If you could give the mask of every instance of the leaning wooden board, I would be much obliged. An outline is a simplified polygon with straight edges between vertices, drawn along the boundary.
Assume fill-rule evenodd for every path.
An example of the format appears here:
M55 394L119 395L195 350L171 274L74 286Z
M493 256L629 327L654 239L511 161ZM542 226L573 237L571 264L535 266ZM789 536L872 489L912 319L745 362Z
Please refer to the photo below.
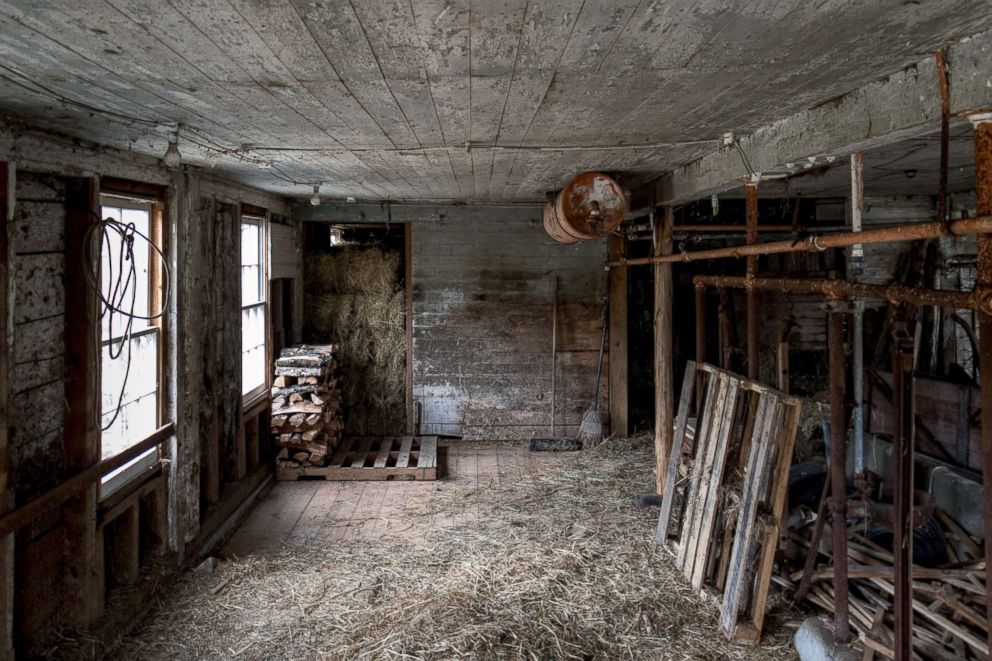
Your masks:
M329 465L321 467L303 466L291 463L277 463L277 480L322 479L332 481L364 480L368 481L398 479L437 480L437 436L415 437L376 437L345 438L330 459Z
M672 546L676 565L695 590L714 590L722 594L720 628L728 638L751 644L759 642L778 540L784 521L788 478L800 408L798 399L708 364L689 361L683 383L657 532L658 543ZM697 386L705 392L696 415L700 422L696 434L688 435L688 416Z

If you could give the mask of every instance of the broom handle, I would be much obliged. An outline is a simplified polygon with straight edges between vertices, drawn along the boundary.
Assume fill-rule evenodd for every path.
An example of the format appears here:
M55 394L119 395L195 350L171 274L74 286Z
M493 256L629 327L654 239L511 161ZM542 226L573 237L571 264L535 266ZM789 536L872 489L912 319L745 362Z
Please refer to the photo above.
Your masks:
M558 277L554 275L553 282L553 309L551 366L552 370L551 379L551 436L556 437L556 370L557 340L558 302Z
M602 319L603 323L603 330L597 371L596 384L593 399L593 406L598 407L600 386L604 352L607 336L607 309L607 303L604 303Z

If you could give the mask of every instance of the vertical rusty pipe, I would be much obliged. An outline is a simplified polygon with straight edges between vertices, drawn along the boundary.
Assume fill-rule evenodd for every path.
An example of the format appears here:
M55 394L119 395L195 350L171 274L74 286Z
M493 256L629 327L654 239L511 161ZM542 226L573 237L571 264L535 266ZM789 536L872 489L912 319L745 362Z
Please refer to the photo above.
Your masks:
M976 289L981 303L979 313L979 348L981 419L981 433L984 521L986 567L992 567L992 537L992 316L989 312L988 302L992 296L992 234L977 235L977 251L978 261ZM975 155L976 203L977 213L992 214L992 112L973 119L975 126ZM992 571L988 571L986 579L987 595L987 616L990 630L992 630Z
M749 286L746 291L747 343L747 372L748 378L754 381L759 380L759 374L760 324L758 306L758 292ZM758 242L758 196L757 185L753 180L746 185L746 242L751 245ZM755 255L746 257L746 273L749 281L756 276L759 258Z
M855 474L863 473L864 441L864 395L863 391L864 377L864 332L863 328L864 306L863 301L856 301L852 322L853 349L852 364L853 373L852 388L853 392L854 454ZM857 152L851 155L851 180L852 184L851 229L855 232L862 231L862 218L864 207L863 153ZM847 274L849 278L856 279L862 275L864 267L864 251L862 245L856 244L850 248Z
M829 393L831 435L830 442L831 463L830 468L834 575L833 579L835 596L835 637L838 643L846 643L849 637L848 604L848 570L846 512L846 425L844 326L843 302L834 300L827 303L828 313Z
M943 51L939 50L935 52L935 63L941 100L941 122L939 180L937 207L937 220L946 223L949 217L948 208L949 137L950 105L949 89L946 64Z
M695 287L695 328L696 362L699 366L706 361L706 287L697 284ZM696 390L696 407L697 413L700 412L702 403L702 370L697 369Z
M893 550L894 560L894 611L895 659L910 659L913 621L911 580L913 525L913 452L914 432L913 339L902 324L893 331L892 358L894 421L892 458L893 462L894 536Z

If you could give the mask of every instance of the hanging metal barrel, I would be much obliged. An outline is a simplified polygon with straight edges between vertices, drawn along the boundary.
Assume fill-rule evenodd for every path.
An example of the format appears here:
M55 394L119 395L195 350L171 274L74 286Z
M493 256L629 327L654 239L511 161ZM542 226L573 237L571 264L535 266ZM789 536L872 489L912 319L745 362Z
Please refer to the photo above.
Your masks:
M613 230L622 222L627 203L624 193L618 183L607 175L596 172L586 172L575 177L560 191L553 201L546 204L543 211L543 221L547 233L558 242L570 244L603 236Z

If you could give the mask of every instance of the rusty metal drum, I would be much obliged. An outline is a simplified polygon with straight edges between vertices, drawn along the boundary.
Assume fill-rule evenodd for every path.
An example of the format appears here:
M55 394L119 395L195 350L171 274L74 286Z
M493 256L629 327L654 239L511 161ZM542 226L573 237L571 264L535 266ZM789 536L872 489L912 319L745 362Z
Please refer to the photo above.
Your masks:
M544 224L549 236L562 243L574 243L581 240L593 239L606 234L614 229L622 222L627 204L623 190L614 179L602 173L594 172L586 172L575 177L559 192L552 204L546 205L544 212Z

